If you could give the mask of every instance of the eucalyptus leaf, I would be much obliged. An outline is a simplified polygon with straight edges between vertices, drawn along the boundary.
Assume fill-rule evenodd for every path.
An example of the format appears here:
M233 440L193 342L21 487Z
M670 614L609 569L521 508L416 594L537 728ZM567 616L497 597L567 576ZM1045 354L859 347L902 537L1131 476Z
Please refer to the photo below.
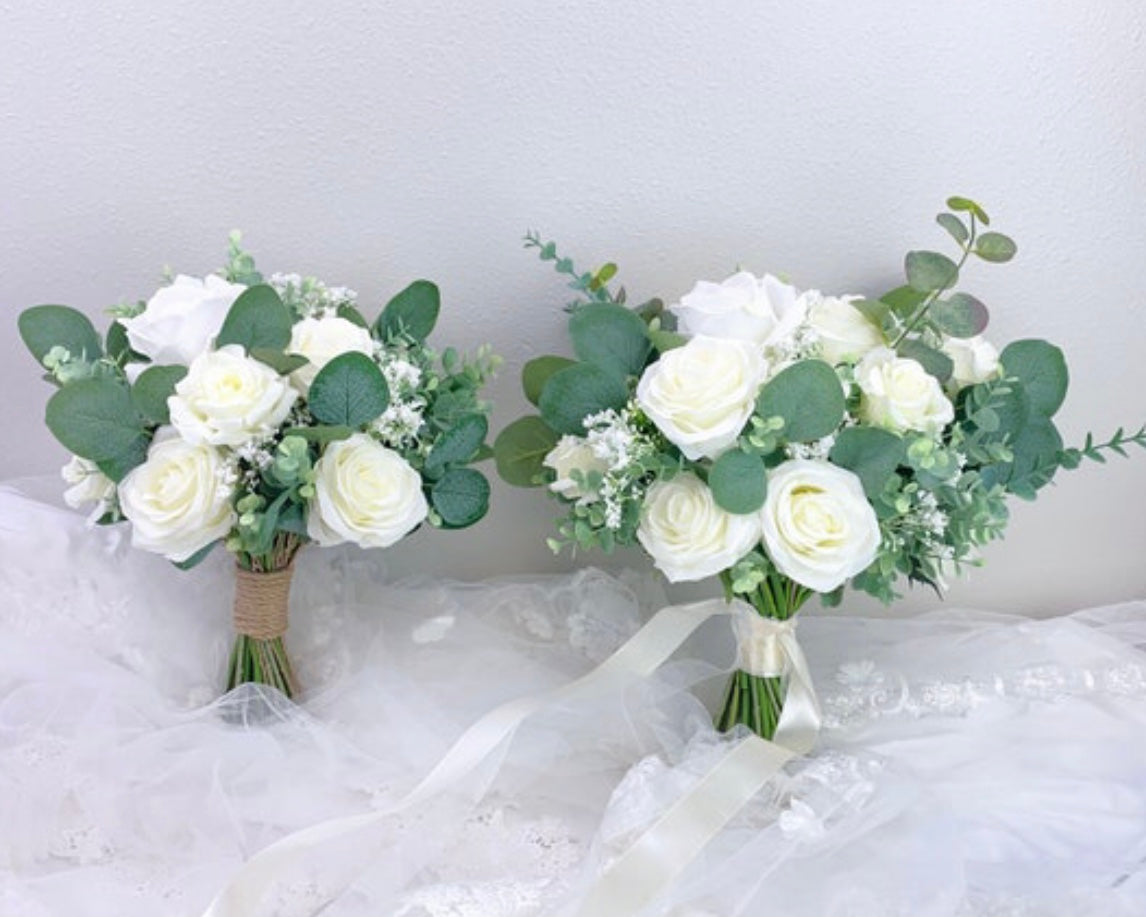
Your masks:
M314 426L288 428L283 431L283 436L295 436L322 445L332 442L347 439L355 432L350 426L340 425L318 425Z
M589 303L578 309L569 318L569 329L574 351L580 360L597 365L622 376L639 375L644 367L652 347L647 334L647 327L640 317L630 310L612 303Z
M216 539L199 549L183 561L172 561L173 565L180 570L187 571L195 567L206 559L215 547L220 543L221 539Z
M344 319L364 329L369 329L369 324L365 318L356 307L348 303L342 303L336 309L336 316Z
M900 343L897 349L899 356L914 360L922 365L927 372L933 376L941 383L945 384L951 377L954 371L954 363L947 355L914 339L906 339Z
M902 319L907 319L920 307L927 297L927 293L918 291L909 285L905 285L891 290L880 297L880 301L888 305L896 316Z
M488 510L490 491L490 484L481 472L467 468L451 468L433 486L430 492L431 504L447 528L462 528L474 524L484 516Z
M946 205L949 209L959 212L969 212L974 214L977 219L985 225L990 225L990 220L988 214L984 211L982 207L974 201L964 197L954 196L947 199Z
M286 376L311 362L304 356L296 353L285 353L280 350L276 350L264 348L254 348L250 354L252 358L272 368L281 375Z
M559 435L538 416L528 415L517 420L505 427L496 438L493 448L498 475L508 484L519 487L537 486L537 480L544 470L543 461L559 440Z
M290 313L275 290L268 285L260 284L247 288L233 303L216 338L216 349L233 344L240 344L249 354L256 349L283 351L290 342L292 325Z
M440 290L434 283L426 280L416 280L396 295L388 302L375 325L377 336L387 338L402 334L418 342L423 342L429 336L436 324L440 310Z
M805 442L819 439L832 433L838 428L844 417L846 406L842 385L833 368L824 361L812 359L796 362L780 372L762 388L758 396L756 411L762 417L778 416L784 419L783 438L790 442Z
M87 316L75 309L61 305L39 305L24 310L18 317L18 330L23 341L38 363L43 364L44 357L55 346L64 347L74 359L83 359L93 362L103 355L102 340Z
M975 245L975 253L984 260L995 263L1004 263L1010 261L1017 252L1017 246L1011 238L1001 233L995 232L988 232L979 236Z
M522 372L522 383L525 396L534 406L538 404L544 385L553 374L562 369L577 364L575 360L565 357L553 355L545 355L529 360L524 366Z
M1043 340L1037 339L1026 339L1013 342L1001 351L1000 360L1007 376L1017 377L1028 397L1032 411L1045 417L1052 417L1062 405L1069 385L1069 375L1064 355L1061 349Z
M969 238L969 232L965 224L958 217L953 214L944 212L937 215L936 219L937 223L947 231L955 240L959 245L965 245Z
M765 464L759 455L732 449L717 458L709 473L708 484L716 504L729 513L744 515L755 512L763 506L767 492L767 478Z
M389 406L389 390L381 370L372 359L358 352L347 352L334 358L321 369L312 382L308 394L308 406L313 416L322 424L358 428L378 418Z
M480 448L488 432L488 421L483 414L470 414L461 418L452 426L440 435L426 458L423 469L425 474L431 478L438 478L452 465L468 462Z
M969 294L958 292L945 299L938 300L932 305L927 314L930 319L943 333L956 338L970 338L982 333L989 321L989 311L981 301Z
M549 426L558 433L583 435L585 431L583 422L585 417L609 409L621 410L628 401L628 387L620 377L593 364L579 363L555 372L545 384L538 405L542 417Z
M138 412L149 422L155 425L164 425L170 422L167 400L174 394L176 384L186 376L188 371L186 367L178 365L157 365L146 368L139 376L131 388L131 398Z
M928 251L913 251L908 253L905 259L905 273L909 284L914 290L925 293L950 288L958 281L959 273L957 265L948 257L940 253Z
M47 403L46 422L53 435L72 453L97 463L111 462L120 478L132 467L145 459L150 438L145 425L134 404L129 389L119 381L108 378L91 378L77 381L57 391Z
M654 348L660 353L665 353L669 351L680 347L687 343L688 338L674 331L664 330L663 328L658 330L649 330L648 336Z
M905 457L905 442L892 432L873 427L855 426L841 430L830 452L829 459L833 464L851 471L858 476L869 499L873 500L879 496Z

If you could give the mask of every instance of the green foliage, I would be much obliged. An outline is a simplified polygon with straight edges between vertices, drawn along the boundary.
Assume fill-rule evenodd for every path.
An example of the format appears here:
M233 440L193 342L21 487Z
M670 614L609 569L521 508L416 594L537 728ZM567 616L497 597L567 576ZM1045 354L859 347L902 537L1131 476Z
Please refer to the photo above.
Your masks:
M959 292L953 294L946 299L940 299L935 302L930 311L930 319L941 332L955 338L970 338L982 333L988 325L989 315L987 307L978 299L968 294Z
M629 393L627 385L618 376L595 365L587 363L579 363L560 370L552 375L545 384L538 405L542 418L556 433L580 434L584 432L583 420L588 416L609 409L620 409L627 403Z
M762 388L757 398L756 413L763 418L780 417L784 420L783 436L790 442L805 442L819 439L834 432L843 421L846 407L845 397L838 376L830 365L820 360L804 360L793 364L780 372Z
M43 365L45 356L55 347L64 348L73 359L93 362L103 355L101 339L91 322L83 313L69 307L60 305L40 305L23 310L18 319L18 327L22 340L37 362Z
M488 512L490 489L489 481L479 472L468 468L450 468L430 489L430 502L445 528L462 528L474 524Z
M948 208L953 211L969 213L985 225L990 225L990 220L987 214L979 204L967 198L963 197L954 196L949 198L946 203Z
M483 414L471 414L463 417L438 437L425 461L422 472L430 479L438 479L451 467L470 462L482 445L488 432L488 421Z
M1134 445L1146 449L1146 424L1134 433L1128 435L1121 426L1111 438L1104 443L1096 443L1092 433L1087 433L1083 446L1066 449L1060 457L1061 465L1067 469L1077 468L1084 458L1102 464L1106 463L1105 451L1112 451L1123 457L1129 457L1125 446Z
M974 249L975 254L983 260L994 263L1004 263L1011 260L1017 252L1017 246L1011 238L998 232L988 232L980 235Z
M590 303L578 309L569 317L569 329L574 351L580 360L593 364L622 377L640 375L652 348L645 323L635 314L626 308L612 303Z
M183 561L173 562L173 565L181 571L187 571L197 566L205 560L219 543L222 539L217 539L197 551L189 557Z
M951 213L939 213L936 218L937 223L945 229L960 246L964 245L969 239L969 231L963 221L955 215Z
M681 334L671 331L659 329L649 329L648 336L650 341L657 352L662 354L682 346L687 342L688 338Z
M416 342L424 342L436 325L440 309L440 291L434 283L426 280L416 280L392 298L384 308L375 325L375 335L388 341L400 336Z
M285 376L308 364L309 360L300 354L290 353L284 353L280 351L264 348L254 348L250 353L251 357L273 369L281 375Z
M948 289L959 281L959 266L948 257L940 253L928 251L913 251L908 253L905 259L905 274L911 288L919 292L927 293Z
M570 366L575 365L576 361L566 357L551 355L545 355L530 360L524 365L522 373L522 384L525 395L529 402L536 406L539 402L545 384L552 375L560 370Z
M536 250L541 261L553 262L554 268L557 272L570 278L567 286L580 294L581 298L568 305L571 311L585 302L620 302L621 298L615 298L608 289L608 281L615 275L616 266L610 263L597 272L581 272L576 269L572 260L560 255L554 242L542 242L540 235L533 231L529 231L524 238L524 248Z
M707 480L716 504L729 513L747 514L757 511L763 506L767 492L767 479L764 461L756 454L732 449L720 456L713 464Z
M859 477L868 498L873 500L879 497L895 474L897 468L905 459L905 445L902 439L894 433L874 427L853 426L840 430L829 456L830 461L838 466L852 471Z
M241 345L249 354L257 349L282 352L290 342L292 324L290 314L276 291L268 285L259 284L248 288L235 301L228 312L216 340L217 349L232 344Z
M1045 417L1053 417L1064 401L1069 382L1069 375L1063 351L1043 340L1028 339L1013 342L1004 348L999 358L1007 375L1017 379L1029 398L1031 410Z
M49 401L46 410L46 422L53 435L72 453L97 463L117 482L146 458L150 438L143 420L136 409L129 390L122 382L112 379L89 379L76 382L57 391Z
M316 376L311 385L308 396L308 403L312 415L322 424L359 428L379 417L389 405L389 390L384 376L374 360L361 353L347 352L329 361Z
M167 399L174 394L176 384L187 375L187 367L174 365L150 366L141 373L131 389L131 398L137 410L147 422L156 425L164 425L170 423Z
M926 371L937 379L941 383L946 383L951 377L954 371L953 361L947 355L936 349L925 344L917 339L911 338L902 341L896 349L899 356L915 360L921 364Z
M521 487L530 487L538 485L544 472L543 460L557 443L559 436L538 416L530 415L518 419L503 429L496 438L493 448L497 471L500 477L510 485Z
M243 234L238 230L233 230L229 235L228 262L224 270L224 274L227 280L233 283L249 286L261 284L263 280L262 275L257 271L254 258L243 249L241 243Z

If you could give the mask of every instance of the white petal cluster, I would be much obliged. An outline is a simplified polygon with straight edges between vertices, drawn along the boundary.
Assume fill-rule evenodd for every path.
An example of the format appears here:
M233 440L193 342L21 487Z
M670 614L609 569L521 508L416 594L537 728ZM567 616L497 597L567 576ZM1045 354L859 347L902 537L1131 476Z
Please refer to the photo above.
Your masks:
M311 384L321 369L334 358L348 352L356 352L373 357L374 343L368 330L344 318L331 315L318 318L310 317L304 318L293 325L287 352L304 356L309 362L292 373L290 377L291 384L304 395L308 393Z
M862 393L859 415L866 423L898 433L910 430L933 434L938 433L954 419L954 406L944 393L937 379L931 375L915 360L898 356L889 348L879 348L870 352L856 367L855 379Z
M121 320L132 349L147 356L157 365L187 365L210 347L234 302L247 287L231 283L214 274L201 279L179 274L171 283L156 292L139 315Z

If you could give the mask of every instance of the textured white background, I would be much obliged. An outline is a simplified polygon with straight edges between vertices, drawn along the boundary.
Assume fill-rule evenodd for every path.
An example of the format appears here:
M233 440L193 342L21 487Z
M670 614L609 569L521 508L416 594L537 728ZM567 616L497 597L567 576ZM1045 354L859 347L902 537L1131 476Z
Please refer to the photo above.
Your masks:
M296 270L357 288L368 306L422 275L439 281L447 304L438 340L491 341L507 358L494 423L499 426L524 410L515 376L528 355L564 348L561 284L518 245L523 229L538 227L589 267L614 258L633 294L677 296L697 278L719 279L738 264L832 291L878 292L896 283L903 252L944 242L931 217L949 192L976 196L1020 243L1020 257L1008 267L976 266L967 286L996 308L993 337L1045 336L1066 348L1074 381L1060 424L1069 440L1146 418L1146 164L1146 15L1138 0L934 3L748 0L704 5L678 2L468 3L428 0L374 3L271 2L167 4L106 0L100 4L0 2L0 478L54 472L64 458L41 424L47 390L14 332L18 309L39 302L71 303L95 316L111 302L150 295L162 265L201 274L221 264L228 229L242 227L264 270ZM1008 541L989 550L987 567L952 588L952 603L1042 614L1146 594L1146 453L1064 476L1035 505L1017 504ZM467 577L557 569L602 558L552 559L543 544L554 509L540 494L498 487L489 520L469 534L421 534L390 552L392 568ZM917 592L898 608L907 612L936 604Z

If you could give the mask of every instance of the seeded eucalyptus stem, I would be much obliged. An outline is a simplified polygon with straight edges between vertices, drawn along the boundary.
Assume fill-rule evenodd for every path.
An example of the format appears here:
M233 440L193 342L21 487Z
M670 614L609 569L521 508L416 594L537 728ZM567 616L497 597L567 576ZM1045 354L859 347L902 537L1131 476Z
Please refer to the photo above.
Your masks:
M227 691L245 683L265 684L276 689L291 699L297 694L297 686L282 636L266 640L239 633L232 648L228 668ZM296 534L279 531L275 536L269 552L261 554L236 553L236 562L241 569L256 573L269 573L283 570L290 566L301 546L301 540Z
M742 724L761 737L770 740L774 737L783 707L786 689L782 678L757 676L738 669L730 677L716 724L719 731L728 731L738 724ZM764 617L780 620L790 619L811 595L811 591L774 572L768 576L751 592L737 594ZM726 571L720 575L727 597L733 597L730 574Z

